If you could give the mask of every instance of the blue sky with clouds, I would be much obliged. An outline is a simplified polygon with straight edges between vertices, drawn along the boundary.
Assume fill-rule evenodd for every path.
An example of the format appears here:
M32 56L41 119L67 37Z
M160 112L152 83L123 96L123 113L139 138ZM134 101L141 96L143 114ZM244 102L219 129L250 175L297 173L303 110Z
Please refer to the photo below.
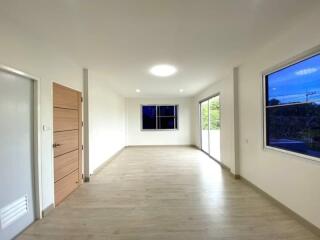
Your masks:
M269 93L268 100L274 99L278 99L283 104L299 102L306 102L308 94L308 102L320 102L320 54L319 54L300 62L283 69L268 75L268 87Z

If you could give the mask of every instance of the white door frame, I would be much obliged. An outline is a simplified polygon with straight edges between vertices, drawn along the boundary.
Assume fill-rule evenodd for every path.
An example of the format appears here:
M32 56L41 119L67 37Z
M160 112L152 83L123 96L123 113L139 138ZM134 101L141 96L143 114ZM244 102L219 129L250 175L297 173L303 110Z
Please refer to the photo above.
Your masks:
M41 136L40 113L40 78L31 75L19 70L4 65L0 65L0 71L2 71L17 75L31 80L33 81L34 97L33 107L34 111L34 145L33 143L34 148L33 153L34 153L33 166L33 184L34 190L33 188L34 194L35 219L42 219L42 201L41 166L41 153L40 149L41 145Z

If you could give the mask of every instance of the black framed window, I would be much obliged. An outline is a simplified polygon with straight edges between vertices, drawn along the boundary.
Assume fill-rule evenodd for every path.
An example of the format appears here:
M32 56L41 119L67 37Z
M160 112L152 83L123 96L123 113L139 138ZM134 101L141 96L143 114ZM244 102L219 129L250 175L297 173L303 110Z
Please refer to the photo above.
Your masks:
M265 100L266 104L265 109L266 145L271 147L285 150L310 156L320 158L320 53L309 57L265 76Z
M142 130L165 130L178 129L178 105L144 105L141 110L142 114Z

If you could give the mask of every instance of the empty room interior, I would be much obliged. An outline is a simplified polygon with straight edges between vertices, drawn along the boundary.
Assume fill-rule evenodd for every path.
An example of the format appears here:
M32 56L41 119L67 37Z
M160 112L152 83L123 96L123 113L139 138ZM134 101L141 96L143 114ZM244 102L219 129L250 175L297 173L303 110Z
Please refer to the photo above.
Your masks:
M183 240L317 240L320 236L320 0L98 0L23 0L1 0L0 10L0 240L70 240Z

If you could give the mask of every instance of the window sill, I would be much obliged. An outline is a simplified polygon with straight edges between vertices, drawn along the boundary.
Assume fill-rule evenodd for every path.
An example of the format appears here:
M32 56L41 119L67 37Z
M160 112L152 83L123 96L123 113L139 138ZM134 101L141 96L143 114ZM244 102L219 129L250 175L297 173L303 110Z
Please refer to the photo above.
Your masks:
M264 148L265 151L272 150L270 151L275 151L283 153L290 155L297 156L295 157L303 158L305 160L310 160L314 162L320 163L320 158L315 157L303 154L290 151L282 149L269 146L265 145Z
M179 129L142 129L139 131L144 132L155 132L160 131L158 132L169 131L179 131Z

